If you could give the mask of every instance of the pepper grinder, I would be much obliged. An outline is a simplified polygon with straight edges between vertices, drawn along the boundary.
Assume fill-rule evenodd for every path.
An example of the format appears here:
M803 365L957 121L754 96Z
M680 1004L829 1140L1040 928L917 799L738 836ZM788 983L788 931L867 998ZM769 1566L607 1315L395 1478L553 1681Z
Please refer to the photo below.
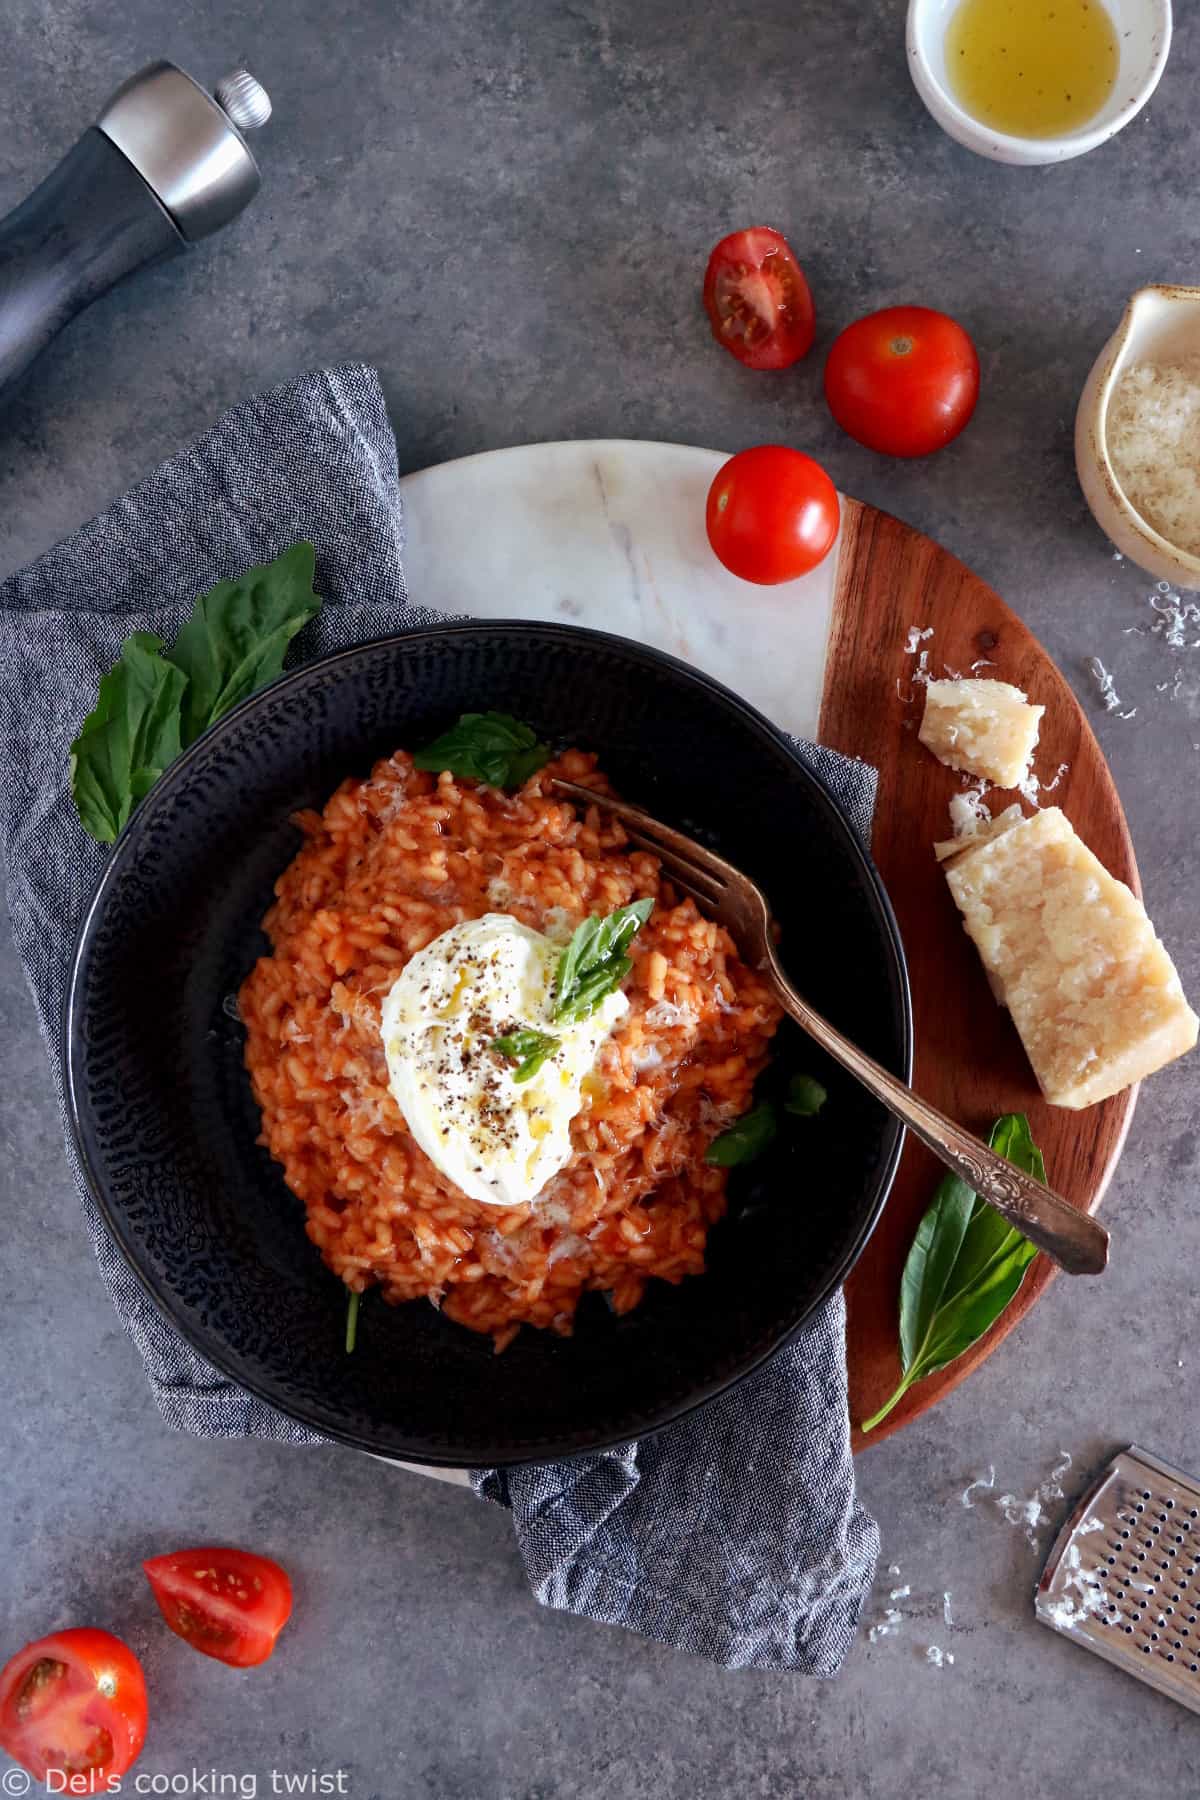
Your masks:
M242 134L265 124L271 113L270 97L250 73L239 69L218 83L212 95L171 62L157 60L132 77L114 95L97 120L34 192L0 223L0 404L14 384L63 326L122 279L146 265L174 255L231 221L252 199L260 184L259 170Z

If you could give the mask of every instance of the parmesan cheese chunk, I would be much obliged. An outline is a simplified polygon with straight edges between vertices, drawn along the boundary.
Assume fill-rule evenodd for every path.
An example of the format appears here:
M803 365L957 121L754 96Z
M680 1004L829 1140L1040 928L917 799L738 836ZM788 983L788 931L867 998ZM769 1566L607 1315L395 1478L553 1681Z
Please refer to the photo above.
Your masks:
M984 679L931 680L927 685L924 711L918 739L950 768L982 777L1000 788L1018 788L1027 778L1044 708L1030 704L1024 692L1007 683Z
M1176 970L1138 899L1102 866L1058 808L1048 808L957 856L947 867L947 881L1000 1003L1009 1009L1046 1100L1075 1110L1109 1097L1195 1047L1200 1023L1185 999Z

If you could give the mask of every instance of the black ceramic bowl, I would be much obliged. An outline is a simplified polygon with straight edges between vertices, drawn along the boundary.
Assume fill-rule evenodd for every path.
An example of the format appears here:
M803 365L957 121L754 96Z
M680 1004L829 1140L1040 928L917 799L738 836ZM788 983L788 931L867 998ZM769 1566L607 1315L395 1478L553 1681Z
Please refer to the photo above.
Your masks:
M347 1296L304 1235L302 1210L257 1139L258 1117L243 1067L243 1032L224 1004L266 945L259 928L277 877L301 842L289 815L322 802L347 774L365 774L378 756L428 741L465 709L511 710L553 743L595 749L619 792L708 839L761 882L781 923L783 960L801 990L850 1035L895 1071L907 1074L912 1040L906 970L893 914L877 876L838 806L777 730L723 687L684 665L629 641L572 627L514 622L453 624L353 648L296 671L238 707L180 758L142 804L114 851L81 932L69 995L66 1077L73 1127L88 1178L113 1234L150 1294L198 1350L232 1378L304 1424L373 1452L430 1463L485 1464L547 1459L637 1437L733 1383L777 1349L847 1274L880 1214L899 1155L899 1127L790 1025L780 1032L769 1081L803 1069L825 1081L831 1097L818 1118L789 1121L766 1158L732 1176L730 1215L710 1236L707 1274L674 1288L654 1282L641 1307L617 1319L599 1296L586 1296L571 1339L528 1329L498 1358L489 1339L455 1326L424 1302L395 1307L365 1299L355 1354L343 1352Z

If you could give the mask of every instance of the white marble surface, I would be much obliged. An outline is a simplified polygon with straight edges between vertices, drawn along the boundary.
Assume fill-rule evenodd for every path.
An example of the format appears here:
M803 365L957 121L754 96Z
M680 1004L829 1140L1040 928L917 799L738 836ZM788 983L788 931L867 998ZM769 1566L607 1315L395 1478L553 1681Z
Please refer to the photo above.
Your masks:
M532 444L449 462L406 477L401 483L407 510L406 574L412 599L445 611L489 618L523 617L573 622L634 638L691 662L734 689L784 729L810 737L816 732L839 546L808 577L769 589L735 579L719 564L706 541L706 493L725 453L678 445L617 440Z

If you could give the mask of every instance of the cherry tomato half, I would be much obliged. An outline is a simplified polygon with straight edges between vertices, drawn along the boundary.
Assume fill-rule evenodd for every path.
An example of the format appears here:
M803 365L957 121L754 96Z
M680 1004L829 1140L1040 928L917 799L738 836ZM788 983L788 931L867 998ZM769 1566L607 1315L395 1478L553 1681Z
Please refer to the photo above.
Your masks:
M947 315L924 307L901 306L885 309L858 320L840 334L829 351L824 377L826 398L834 418L847 433L871 449L898 457L929 455L954 439L973 416L979 389L979 363L975 347L964 329Z
M716 339L744 365L756 370L785 369L805 355L813 343L816 316L808 283L788 243L778 232L765 226L731 233L717 244L709 257L702 298Z
M827 474L813 459L792 448L768 445L743 450L722 466L709 489L706 511L707 533L714 552L727 569L744 580L771 586L800 576L817 566L830 551L837 535L840 513L837 491Z
M200 1652L232 1666L243 1667L260 1664L270 1657L279 1633L292 1612L292 1589L288 1575L278 1564L262 1556L236 1549L205 1547L160 1556L142 1563L157 1603L169 1628Z
M73 1627L28 1644L0 1670L0 1747L42 1783L51 1770L60 1778L52 1786L59 1792L85 1791L66 1782L66 1777L87 1777L87 1793L120 1791L120 1777L132 1767L143 1745L147 1723L147 1695L143 1672L137 1657L120 1639L100 1629Z

